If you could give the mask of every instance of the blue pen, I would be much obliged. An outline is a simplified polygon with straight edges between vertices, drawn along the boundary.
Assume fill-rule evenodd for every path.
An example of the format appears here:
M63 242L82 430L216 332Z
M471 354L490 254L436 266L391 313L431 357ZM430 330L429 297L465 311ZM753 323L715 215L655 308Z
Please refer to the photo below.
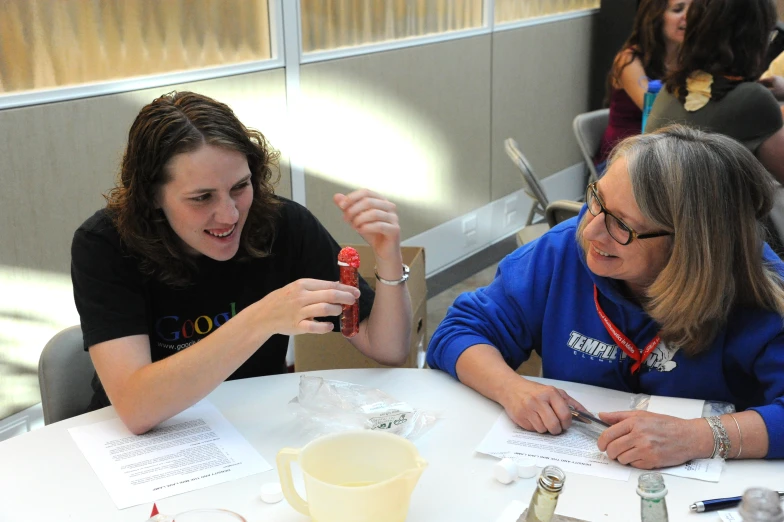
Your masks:
M728 498L723 498L700 501L694 503L690 505L690 510L694 512L707 512L721 510L734 507L740 503L743 497L730 497ZM777 491L780 498L784 498L784 491Z

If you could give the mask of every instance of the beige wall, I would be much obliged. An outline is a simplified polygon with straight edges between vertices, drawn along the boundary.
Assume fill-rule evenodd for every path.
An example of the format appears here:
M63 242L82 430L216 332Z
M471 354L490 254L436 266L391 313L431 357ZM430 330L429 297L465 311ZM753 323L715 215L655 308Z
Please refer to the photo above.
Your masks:
M308 156L306 175L307 205L342 243L359 239L343 222L330 200L333 193L367 186L383 193L397 204L404 238L413 236L481 206L489 203L490 77L491 35L483 36L308 65L301 68L302 97L306 100L319 100L331 109L326 115L316 110L305 117L307 128L302 148L319 151ZM325 156L340 150L341 164L326 161Z
M543 178L582 161L582 157L572 131L573 117L589 110L590 50L592 16L496 33L493 40L492 121L492 166L491 199L496 200L522 187L517 169L505 154L503 143L507 137L515 138L538 178Z
M589 71L592 16L576 19L498 32L494 34L375 54L304 65L301 70L302 93L308 107L321 107L303 117L302 148L307 151L306 170L307 205L341 242L355 242L360 238L344 224L330 199L333 193L367 186L382 192L398 205L403 237L407 239L521 189L519 173L504 152L503 139L514 136L541 179L583 160L571 130L573 117L589 109ZM326 161L327 156L340 157L340 161Z

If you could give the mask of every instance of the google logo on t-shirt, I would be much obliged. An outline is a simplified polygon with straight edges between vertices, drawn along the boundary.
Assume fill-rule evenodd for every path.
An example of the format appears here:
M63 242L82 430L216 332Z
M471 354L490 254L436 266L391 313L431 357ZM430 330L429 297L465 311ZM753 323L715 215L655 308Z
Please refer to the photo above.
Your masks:
M214 329L220 326L236 315L236 302L230 302L230 312L223 312L211 317L207 315L201 315L193 319L187 319L180 324L180 317L175 315L162 317L157 320L155 326L156 333L161 340L171 342L177 341L181 339L190 339L196 334L203 335L207 335ZM173 330L169 331L173 326Z

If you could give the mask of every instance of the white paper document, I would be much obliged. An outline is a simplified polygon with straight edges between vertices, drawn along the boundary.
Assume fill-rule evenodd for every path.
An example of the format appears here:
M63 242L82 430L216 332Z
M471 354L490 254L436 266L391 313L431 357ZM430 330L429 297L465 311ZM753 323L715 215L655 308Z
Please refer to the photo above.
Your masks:
M711 482L719 482L725 464L723 459L696 459L677 466L658 469L658 471L664 474L696 479Z
M559 435L541 434L524 430L515 424L503 411L491 429L477 448L478 452L502 458L518 455L534 458L539 466L556 465L566 471L624 481L628 480L631 473L630 468L608 458L605 453L599 451L596 445L596 439L576 429L569 429ZM630 395L620 392L597 389L596 393L566 391L591 412L608 412L629 410ZM720 459L698 459L681 465L657 470L666 474L712 482L718 482L725 463ZM684 418L696 418L701 416L704 401L698 400L651 396L647 411Z
M602 452L598 450L595 439L577 430L569 429L559 435L541 434L524 430L515 424L503 411L475 451L501 458L518 455L533 458L539 466L556 465L565 471L624 481L628 480L631 473L630 469L611 460Z
M701 417L705 401L701 400L676 398L657 396L651 396L649 402L647 411L660 414L668 415L684 419L693 419ZM724 467L724 461L720 459L696 459L679 466L660 469L660 473L712 482L718 482Z
M270 470L272 466L250 445L212 404L204 400L142 435L132 435L119 418L69 429L70 434L119 509L157 500L170 496Z
M718 514L722 522L744 522L737 510L727 510L725 511L718 511Z
M705 401L703 400L678 398L659 396L650 396L647 409L648 412L668 415L684 419L693 419L701 417Z

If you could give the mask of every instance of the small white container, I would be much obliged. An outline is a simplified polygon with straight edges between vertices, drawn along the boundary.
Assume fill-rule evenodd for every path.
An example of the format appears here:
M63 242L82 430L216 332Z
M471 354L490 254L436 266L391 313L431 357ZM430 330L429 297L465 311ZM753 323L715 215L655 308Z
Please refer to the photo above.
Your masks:
M503 484L508 484L514 481L518 475L518 468L512 458L505 458L495 464L493 468L493 472L495 479Z
M520 478L531 478L537 475L539 470L534 459L526 457L515 457L513 460L516 467L517 475Z

